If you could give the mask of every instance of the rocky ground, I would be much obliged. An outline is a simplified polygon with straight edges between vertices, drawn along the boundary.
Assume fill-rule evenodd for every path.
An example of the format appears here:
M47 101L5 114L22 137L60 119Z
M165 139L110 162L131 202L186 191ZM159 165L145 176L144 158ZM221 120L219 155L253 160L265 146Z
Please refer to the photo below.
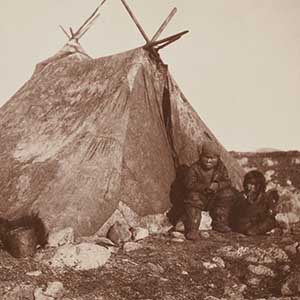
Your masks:
M224 234L209 230L200 231L200 239L196 242L186 241L180 232L170 233L166 230L156 234L148 235L145 229L139 238L126 232L121 242L115 237L115 243L120 242L118 246L98 237L91 237L74 241L71 232L67 230L59 238L62 242L57 242L57 237L50 241L50 246L43 250L39 250L34 257L16 259L9 254L0 246L0 300L91 300L95 299L106 300L130 299L157 300L161 299L172 300L179 299L194 300L254 300L291 300L300 299L300 233L299 226L285 228L283 232L276 231L265 236L249 237L234 233ZM246 170L257 168L263 171L271 184L275 184L280 190L283 203L286 197L293 198L295 203L299 203L299 193L300 183L299 178L300 156L297 152L290 154L258 154L258 158L250 154L234 154ZM67 257L60 251L68 251Z
M112 254L108 260L103 266L96 269L82 271L72 268L56 269L45 263L45 257L51 257L57 249L49 248L38 252L34 258L15 259L6 252L0 249L0 295L2 300L19 299L41 300L62 299L86 300L99 299L105 300L118 299L165 299L169 300L186 299L208 300L227 299L273 299L300 299L300 248L298 243L300 236L286 232L282 235L273 234L259 237L248 237L233 233L223 234L211 231L201 231L200 240L196 242L185 241L179 233L172 236L168 234L151 235L137 242L128 242L122 247L112 247ZM48 292L53 288L55 292Z

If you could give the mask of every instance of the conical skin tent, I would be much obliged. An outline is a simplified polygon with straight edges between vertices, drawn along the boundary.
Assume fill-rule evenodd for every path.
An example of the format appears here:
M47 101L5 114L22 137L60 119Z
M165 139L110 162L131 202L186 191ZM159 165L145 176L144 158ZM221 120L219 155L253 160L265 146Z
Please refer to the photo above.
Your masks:
M31 212L38 212L51 232L69 226L74 228L76 235L91 235L104 226L121 207L137 218L165 212L170 206L169 191L175 176L175 167L179 164L192 164L198 157L198 146L203 140L211 139L218 142L184 97L165 66L145 49L139 48L116 55L95 59L90 58L77 43L73 42L66 45L58 54L37 65L36 69L32 77L0 110L0 163L1 167L0 182L0 215L9 218L16 217ZM222 147L222 157L229 170L234 183L238 188L243 171Z

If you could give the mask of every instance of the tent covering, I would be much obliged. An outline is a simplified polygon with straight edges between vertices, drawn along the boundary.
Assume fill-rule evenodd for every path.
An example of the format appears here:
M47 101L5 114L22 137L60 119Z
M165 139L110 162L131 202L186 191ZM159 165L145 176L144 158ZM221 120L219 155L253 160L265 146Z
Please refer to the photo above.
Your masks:
M31 79L0 109L0 215L12 218L32 211L38 212L51 232L71 225L77 235L89 235L103 227L116 212L141 217L165 212L170 205L169 194L171 184L175 176L175 168L181 164L191 164L198 158L198 147L205 140L218 141L192 108L169 73L167 66L145 49L139 48L116 55L94 59L90 58L77 42L70 42L54 56L38 64ZM237 163L222 146L222 158L229 170L232 180L236 187L240 187L243 172Z

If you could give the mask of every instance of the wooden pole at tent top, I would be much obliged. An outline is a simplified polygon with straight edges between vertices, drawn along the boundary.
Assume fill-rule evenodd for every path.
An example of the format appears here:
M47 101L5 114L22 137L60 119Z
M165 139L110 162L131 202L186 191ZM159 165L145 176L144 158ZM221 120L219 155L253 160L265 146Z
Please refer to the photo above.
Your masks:
M70 35L60 24L59 26L66 36L68 37L69 41L74 39L79 40L91 27L94 23L97 18L98 18L100 14L98 13L100 8L107 0L102 0L102 2L100 4L94 11L84 22L78 29L75 33L71 27L69 29L70 31Z
M162 24L155 34L151 40L151 42L155 42L167 26L168 24L176 13L177 12L177 8L174 8L166 19Z
M183 31L179 33L172 35L158 41L148 43L150 44L145 45L145 47L153 47L160 44L171 41L171 40L174 41L178 39L184 35L185 34L189 32L188 30L184 31Z
M171 43L176 41L177 40L183 35L189 32L190 31L184 31L174 35L168 37L158 41L157 40L161 34L165 29L177 11L177 7L173 9L165 20L154 35L152 39L150 40L140 24L125 0L121 0L122 3L132 19L137 27L144 38L146 42L145 49L152 49L156 51L165 47ZM155 50L154 46L161 45L159 44L164 44L159 47Z
M158 51L164 48L174 42L178 40L178 38L179 40L181 36L176 36L178 37L173 38L166 42L162 44L160 44L160 46L155 49Z
M78 37L78 40L90 29L95 22L96 20L100 15L101 14L97 14L84 28L80 31L76 37L77 39Z
M75 36L72 28L70 27L69 29L71 34L71 38L74 38Z
M150 41L142 27L139 23L138 21L131 10L127 4L125 0L121 0L121 1L129 14L139 30L142 35L147 43L151 42Z
M59 26L64 33L68 38L69 39L71 39L71 37L68 33L63 27L64 26L59 25Z
M75 36L80 35L81 32L84 28L90 21L92 22L94 21L94 17L96 18L99 16L97 15L96 17L96 15L98 12L100 8L106 1L107 0L103 0L100 4L91 15L79 28L76 32L75 35Z

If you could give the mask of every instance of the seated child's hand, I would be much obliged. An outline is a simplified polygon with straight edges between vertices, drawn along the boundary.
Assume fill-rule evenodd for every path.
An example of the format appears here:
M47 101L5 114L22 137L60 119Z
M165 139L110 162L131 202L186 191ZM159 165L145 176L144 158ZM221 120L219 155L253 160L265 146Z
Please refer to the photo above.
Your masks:
M282 234L282 229L277 227L278 228L275 228L271 230L266 233L268 235L273 235L277 236Z
M213 192L217 192L218 188L218 183L214 182L210 184L209 189L209 190Z

